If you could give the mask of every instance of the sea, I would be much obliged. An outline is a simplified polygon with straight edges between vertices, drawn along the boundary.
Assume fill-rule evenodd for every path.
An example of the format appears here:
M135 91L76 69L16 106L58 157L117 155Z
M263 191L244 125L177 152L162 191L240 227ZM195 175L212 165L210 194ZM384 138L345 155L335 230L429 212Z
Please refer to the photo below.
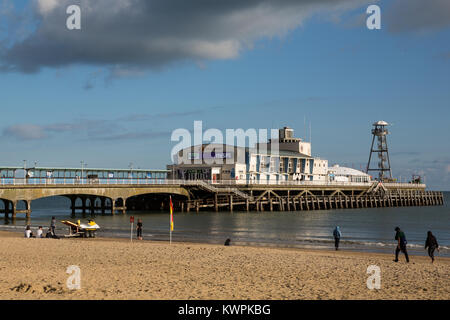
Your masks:
M405 232L408 243L409 254L426 255L424 248L427 231L432 231L436 237L440 246L440 252L436 255L450 257L450 192L444 192L444 206L439 206L319 210L312 211L258 212L235 212L231 213L227 211L190 213L174 212L174 228L171 241L222 244L229 238L232 245L317 249L334 249L333 231L336 225L340 227L342 234L340 246L342 250L393 253L396 245L394 228L398 226ZM27 224L35 231L39 226L48 227L52 216L56 216L57 222L56 233L61 236L68 233L68 228L60 222L61 220L82 221L93 218L100 227L96 237L110 237L136 239L135 225L131 226L130 216L142 219L144 240L169 241L170 233L170 213L165 211L147 212L141 211L111 214L84 215L77 213L75 217L71 216L70 201L66 197L56 197L33 200L31 218L27 220L22 213L14 220L0 219L0 230L23 232Z

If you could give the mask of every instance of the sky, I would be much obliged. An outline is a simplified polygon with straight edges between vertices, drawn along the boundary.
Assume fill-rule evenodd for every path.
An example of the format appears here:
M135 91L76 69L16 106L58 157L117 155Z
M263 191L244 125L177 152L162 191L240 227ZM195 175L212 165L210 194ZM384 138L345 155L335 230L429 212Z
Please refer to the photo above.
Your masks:
M370 0L258 0L236 1L177 0L167 1L127 0L45 0L21 1L0 0L0 166L22 166L24 161L41 166L78 167L82 161L92 168L142 168L162 169L171 162L171 150L178 142L170 140L172 132L180 127L193 131L194 120L203 121L203 129L266 129L291 126L297 136L312 141L312 154L338 164L360 169L366 167L369 155L372 123L382 119L390 123L388 140L393 176L407 182L413 173L422 175L430 189L450 191L450 2L446 0ZM81 30L68 30L66 8L73 3L81 7ZM381 29L368 30L366 9L373 3L381 8Z

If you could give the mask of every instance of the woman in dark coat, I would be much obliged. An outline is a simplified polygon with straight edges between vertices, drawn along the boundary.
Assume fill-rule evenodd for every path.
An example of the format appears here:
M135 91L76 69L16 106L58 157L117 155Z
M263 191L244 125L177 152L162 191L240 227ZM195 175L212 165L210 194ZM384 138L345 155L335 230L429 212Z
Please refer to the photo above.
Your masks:
M436 248L439 252L439 246L435 237L432 233L431 231L428 231L425 245L425 249L429 248L428 249L428 253L432 260L432 264L434 261L434 252Z

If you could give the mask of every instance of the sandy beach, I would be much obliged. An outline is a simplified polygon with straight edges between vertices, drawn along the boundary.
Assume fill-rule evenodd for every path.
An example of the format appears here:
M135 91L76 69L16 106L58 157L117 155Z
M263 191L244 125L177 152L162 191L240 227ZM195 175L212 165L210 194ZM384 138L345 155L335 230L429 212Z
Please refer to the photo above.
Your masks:
M154 242L99 238L93 239L25 239L19 233L0 232L1 248L0 271L0 299L450 299L450 259L438 257L434 265L427 257L412 256L410 265L406 263L402 255L398 263L393 262L393 255L337 251L329 251L252 247L208 245L204 244ZM378 265L381 271L381 290L368 290L366 283L369 276L366 272L369 265ZM79 266L81 273L81 290L69 290L65 284L69 276L66 272L69 265Z

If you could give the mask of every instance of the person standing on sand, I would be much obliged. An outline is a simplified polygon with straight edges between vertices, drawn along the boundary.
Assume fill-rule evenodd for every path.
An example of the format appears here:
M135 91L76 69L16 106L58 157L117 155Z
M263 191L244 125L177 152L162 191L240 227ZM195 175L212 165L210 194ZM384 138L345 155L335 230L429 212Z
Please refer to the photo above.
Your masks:
M396 231L395 240L397 240L397 245L395 253L395 258L394 262L398 262L398 255L400 251L404 253L405 254L406 262L409 263L409 259L406 247L407 242L406 237L403 231L398 227L396 227L395 230Z
M439 253L439 246L435 237L430 230L427 233L427 238L425 244L425 249L429 248L428 249L428 254L432 260L432 264L434 261L434 253L435 249L437 249Z
M51 228L53 235L56 235L55 231L56 227L56 219L53 215L51 222Z
M138 240L142 240L143 239L142 236L142 232L143 226L141 218L140 220L139 218L137 224L136 228L137 232L137 236Z
M337 225L333 232L333 236L335 241L335 249L338 250L339 246L339 242L342 235L340 229L339 225L338 227Z

